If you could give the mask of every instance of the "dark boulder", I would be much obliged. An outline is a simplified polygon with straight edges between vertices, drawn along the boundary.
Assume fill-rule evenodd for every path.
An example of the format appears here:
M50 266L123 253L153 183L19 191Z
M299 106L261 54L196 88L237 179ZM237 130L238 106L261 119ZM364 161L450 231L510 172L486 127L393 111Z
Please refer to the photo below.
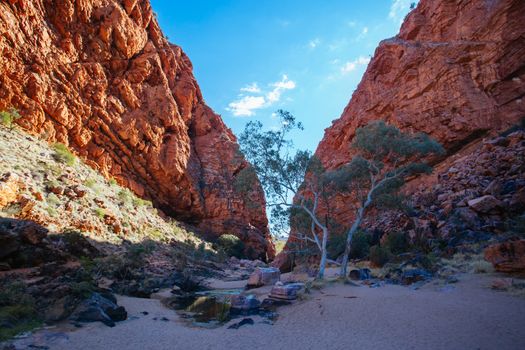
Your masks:
M369 269L365 268L361 269L355 269L350 271L349 274L349 278L353 280L367 280L371 278L370 272L372 272Z
M127 319L127 313L124 307L116 305L116 299L113 295L106 293L102 294L98 293L93 293L90 298L85 300L80 304L71 317L72 321L83 322L95 322L99 321L110 327L115 326L115 322L121 321Z

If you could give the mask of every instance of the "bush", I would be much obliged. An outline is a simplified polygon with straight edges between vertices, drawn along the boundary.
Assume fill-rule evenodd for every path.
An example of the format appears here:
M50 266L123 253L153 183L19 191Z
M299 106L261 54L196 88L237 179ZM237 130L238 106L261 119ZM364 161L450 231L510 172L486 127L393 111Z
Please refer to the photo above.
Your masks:
M389 261L391 253L390 252L386 247L382 247L377 245L376 246L372 246L370 249L370 261L375 265L379 267L381 267Z
M90 179L87 179L84 183L85 186L92 189L93 188L94 188L96 184L96 180L92 178L88 178Z
M94 211L97 216L101 219L105 219L104 218L106 214L105 210L102 208L96 208Z
M234 256L238 258L244 258L244 244L237 236L230 234L222 234L218 239L216 243L214 243L214 249L218 250L222 250L229 256Z
M337 234L339 235L331 235L327 243L327 252L328 256L332 259L336 259L343 253L345 249L346 239L346 235L342 234Z
M63 144L61 143L57 143L53 145L53 151L54 149L55 153L53 156L56 160L62 163L64 163L70 166L74 165L76 161L76 159L75 155L71 153L69 149Z
M360 259L364 258L368 256L370 251L370 242L371 238L370 235L362 231L358 231L353 235L350 253L350 257L356 259Z
M8 339L22 332L27 331L39 326L41 323L38 317L34 298L26 292L26 286L20 282L13 282L4 286L0 291L0 342Z
M21 116L18 111L14 108L11 108L6 111L1 111L0 114L0 123L1 123L5 126L11 129L14 127L14 123L17 119L21 118Z
M142 199L143 198L135 197L134 197L132 201L134 206L136 207L140 207L145 206L151 208L153 207L153 205L151 201Z
M396 254L400 254L406 252L408 249L408 242L406 236L403 232L392 232L387 235L385 242L385 246L391 253Z

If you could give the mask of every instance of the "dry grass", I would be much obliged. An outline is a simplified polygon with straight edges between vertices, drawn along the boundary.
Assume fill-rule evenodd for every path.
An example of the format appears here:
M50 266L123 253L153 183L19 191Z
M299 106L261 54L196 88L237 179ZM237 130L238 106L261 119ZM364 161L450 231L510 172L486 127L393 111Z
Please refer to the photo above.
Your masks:
M69 229L76 229L96 241L119 244L124 240L134 243L139 243L147 239L164 243L173 240L181 242L192 242L196 247L203 241L174 220L162 218L153 207L150 201L139 198L129 190L118 185L114 179L107 179L79 159L72 162L66 147L49 145L46 141L30 135L17 128L12 130L0 125L0 175L9 172L17 174L24 186L19 193L33 199L33 205L29 216L56 233ZM64 194L55 195L49 191L49 187L59 187L66 189L77 186L86 192L82 197L71 197ZM20 213L20 207L15 203L0 210L1 216L17 218ZM106 214L111 215L123 229L116 234L112 224L107 224L102 219ZM43 200L36 199L38 194L42 195ZM57 150L64 157L57 157Z

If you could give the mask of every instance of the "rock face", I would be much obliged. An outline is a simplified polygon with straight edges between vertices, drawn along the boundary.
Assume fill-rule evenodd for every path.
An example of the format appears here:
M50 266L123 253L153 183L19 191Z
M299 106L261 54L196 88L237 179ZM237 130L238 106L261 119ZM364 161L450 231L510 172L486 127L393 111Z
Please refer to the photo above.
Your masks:
M493 245L487 248L484 253L485 259L489 261L493 264L497 271L511 273L525 273L525 240L516 240Z
M0 110L17 107L24 118L17 121L24 128L50 141L65 143L92 166L130 188L139 195L150 199L163 211L198 227L204 233L215 235L234 233L246 243L251 257L272 258L274 253L268 230L263 192L256 179L248 198L241 197L234 189L235 175L248 165L239 149L234 135L205 103L193 75L191 62L180 48L169 43L161 31L148 0L82 0L74 1L52 0L12 0L0 2Z
M416 9L409 14L396 37L382 41L376 50L358 87L340 118L328 128L315 153L327 170L336 169L353 158L350 146L356 130L373 120L381 119L404 130L425 132L439 141L446 148L448 158L466 148L469 144L518 122L525 114L525 102L523 98L525 91L525 29L525 2L518 0L501 0L486 2L472 0L439 1L421 0ZM335 221L345 227L349 226L355 215L349 204L353 198L336 195L329 200L331 215ZM284 264L286 259L279 257L279 265Z
M376 51L359 86L342 115L325 133L316 153L327 168L336 168L351 158L349 145L357 128L365 125L372 120L382 119L405 130L425 132L438 140L451 154L469 142L495 129L502 129L516 122L525 115L525 103L522 99L525 89L525 28L521 25L525 19L525 2L518 0L501 0L488 2L470 1L442 1L422 0L414 11L409 14L396 37L382 41Z

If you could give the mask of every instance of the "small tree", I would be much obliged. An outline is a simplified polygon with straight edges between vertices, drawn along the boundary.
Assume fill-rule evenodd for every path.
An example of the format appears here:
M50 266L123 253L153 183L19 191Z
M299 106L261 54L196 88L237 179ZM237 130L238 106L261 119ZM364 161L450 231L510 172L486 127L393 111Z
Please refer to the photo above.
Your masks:
M236 188L241 189L245 187L244 179L253 177L249 172L255 172L258 176L266 195L267 205L271 210L271 220L273 229L282 232L288 229L291 215L305 215L310 221L309 234L299 233L296 237L315 243L321 254L321 259L318 277L323 279L327 258L328 227L318 216L318 210L323 191L322 168L319 161L307 151L295 150L292 141L288 138L291 131L298 130L303 130L301 123L296 121L293 115L286 111L280 110L276 112L280 121L280 128L276 130L263 131L263 125L259 122L249 122L239 139L243 152L252 165L253 169L247 168L236 177ZM304 181L307 171L310 175L308 181Z
M327 175L331 182L335 184L339 191L352 194L355 199L353 205L355 212L355 220L347 232L346 243L340 273L342 277L346 276L348 261L354 235L358 230L367 211L373 205L378 208L399 204L398 192L400 188L408 177L419 173L430 172L432 168L427 164L418 160L432 154L441 154L445 151L439 143L423 133L411 134L402 132L394 126L388 125L381 121L375 121L357 130L351 147L356 154L350 162Z

